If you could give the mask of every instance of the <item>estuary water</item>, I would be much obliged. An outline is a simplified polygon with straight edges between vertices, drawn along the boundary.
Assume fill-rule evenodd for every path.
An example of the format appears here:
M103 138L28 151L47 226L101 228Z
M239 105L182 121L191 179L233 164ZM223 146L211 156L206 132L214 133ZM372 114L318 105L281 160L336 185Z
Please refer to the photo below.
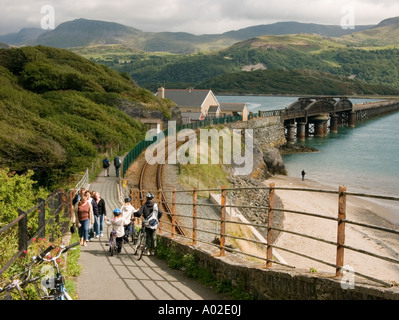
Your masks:
M338 188L339 185L346 185L348 191L399 197L399 112L391 114L356 124L356 128L338 127L338 134L330 133L324 138L308 137L302 144L316 148L320 152L288 155L282 156L289 176L300 178L302 169L306 172L305 178ZM217 96L218 102L245 102L250 111L283 109L297 100L297 97L241 96ZM399 223L399 203L392 201L382 201L389 212L386 218L392 222ZM377 101L370 99L351 99L353 104Z

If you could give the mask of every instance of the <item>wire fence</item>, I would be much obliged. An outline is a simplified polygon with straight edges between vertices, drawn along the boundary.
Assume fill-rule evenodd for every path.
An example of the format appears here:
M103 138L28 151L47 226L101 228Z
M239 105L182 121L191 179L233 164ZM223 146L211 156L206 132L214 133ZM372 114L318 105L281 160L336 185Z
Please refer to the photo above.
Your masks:
M295 269L295 266L289 265L276 258L278 251L284 251L328 266L335 269L335 277L342 277L345 270L344 255L346 250L354 251L367 256L395 265L399 264L398 259L378 254L357 247L346 245L345 240L345 233L351 232L351 228L347 228L347 225L354 225L380 231L386 234L399 235L399 231L375 225L350 220L346 218L347 202L347 196L352 196L395 201L399 201L399 197L394 197L347 192L345 186L340 186L338 191L315 189L292 188L278 187L273 184L263 187L222 188L182 190L159 190L158 192L172 194L170 221L162 218L162 226L159 231L173 238L184 238L190 240L194 246L199 242L205 243L219 248L221 257L227 253L237 253L264 261L266 269L272 267L274 263ZM337 196L337 215L333 217L319 214L279 208L275 206L276 190L324 193L332 194ZM276 212L306 216L313 218L330 220L336 224L337 241L332 241L302 233L277 227L274 223L274 216ZM336 247L335 261L326 261L292 249L276 245L276 233L286 233L324 243ZM261 189L268 190L268 204L264 206L254 206L229 204L227 200L227 191L248 190L250 189L257 190ZM232 212L232 208L262 210L267 212L267 224L263 225L245 222ZM255 254L249 250L242 250L226 245L228 239L237 242L247 242L261 248L260 254ZM220 195L220 203L216 204L208 203L197 203L198 192L213 192ZM265 240L253 237L253 233L249 232L251 236L247 237L241 235L234 226L241 228L249 228L253 230L257 228L264 228L267 235ZM220 214L220 218L214 219L197 215L197 209L202 206L216 208ZM353 271L354 275L376 282L389 287L394 284L360 272ZM219 226L218 230L202 229L197 226L200 220L215 221ZM175 196L179 193L192 194L192 201L186 202L177 202ZM218 237L218 242L199 240L198 233L205 233ZM179 214L185 206L192 206L192 214ZM184 237L176 232L176 225L188 231ZM131 191L131 195L140 205L139 192ZM182 219L191 219L193 223L187 224L175 223Z

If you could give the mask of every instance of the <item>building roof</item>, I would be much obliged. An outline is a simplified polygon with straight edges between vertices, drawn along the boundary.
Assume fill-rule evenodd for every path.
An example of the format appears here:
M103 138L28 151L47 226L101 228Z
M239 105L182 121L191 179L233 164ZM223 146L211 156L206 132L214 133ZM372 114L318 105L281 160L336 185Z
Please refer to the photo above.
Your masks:
M208 113L216 113L219 107L217 106L210 106L208 110Z
M220 108L222 112L225 111L237 112L241 112L246 108L246 104L244 103L220 103Z
M165 89L165 98L169 99L175 102L178 106L183 107L201 107L203 103L209 94L212 94L211 90L204 90L184 89Z

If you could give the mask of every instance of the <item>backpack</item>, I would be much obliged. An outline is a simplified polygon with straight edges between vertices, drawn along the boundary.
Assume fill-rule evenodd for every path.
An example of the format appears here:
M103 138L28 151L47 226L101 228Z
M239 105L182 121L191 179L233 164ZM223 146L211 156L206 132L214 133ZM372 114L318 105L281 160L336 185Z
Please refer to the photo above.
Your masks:
M116 167L120 167L121 165L121 159L120 161L119 157L115 157L114 162Z
M151 214L148 218L143 220L145 227L152 229L157 229L159 223L158 218L158 208L157 204L154 204L152 213Z
M109 159L106 159L102 160L103 164L103 168L108 168L110 164L109 163Z

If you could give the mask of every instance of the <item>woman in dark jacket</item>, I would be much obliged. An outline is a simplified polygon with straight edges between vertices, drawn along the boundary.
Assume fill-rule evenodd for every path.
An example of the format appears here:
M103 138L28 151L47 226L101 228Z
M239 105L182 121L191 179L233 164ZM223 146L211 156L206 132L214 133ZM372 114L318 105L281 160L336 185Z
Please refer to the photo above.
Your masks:
M104 220L104 216L106 216L106 205L104 200L97 191L96 193L95 191L94 198L97 204L98 212L98 236L101 237L103 236L103 230Z

